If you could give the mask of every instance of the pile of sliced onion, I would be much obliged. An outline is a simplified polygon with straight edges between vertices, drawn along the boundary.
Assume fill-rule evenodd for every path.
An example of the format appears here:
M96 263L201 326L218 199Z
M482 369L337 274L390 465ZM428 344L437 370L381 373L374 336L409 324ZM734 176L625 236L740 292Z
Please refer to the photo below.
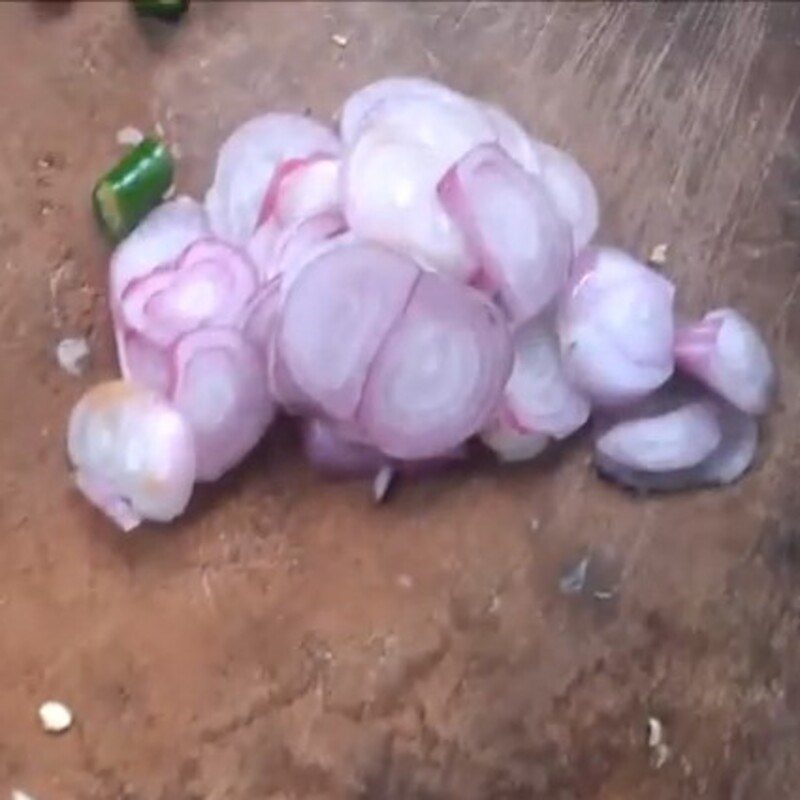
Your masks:
M599 224L599 202L591 178L571 155L534 137L503 110L426 79L398 77L372 83L346 99L337 130L305 116L271 112L244 123L223 142L204 205L182 196L157 208L117 247L111 259L109 296L122 380L91 389L72 411L68 447L80 491L126 531L144 520L169 521L184 511L195 482L215 480L240 463L263 437L279 409L301 419L305 454L312 465L330 475L361 476L418 473L465 456L467 443L476 438L502 461L530 460L583 427L594 413L595 462L600 472L632 488L666 490L729 483L743 475L756 456L759 416L768 409L777 381L768 349L753 325L731 308L712 310L697 322L675 322L674 287L668 279L619 249L591 245Z

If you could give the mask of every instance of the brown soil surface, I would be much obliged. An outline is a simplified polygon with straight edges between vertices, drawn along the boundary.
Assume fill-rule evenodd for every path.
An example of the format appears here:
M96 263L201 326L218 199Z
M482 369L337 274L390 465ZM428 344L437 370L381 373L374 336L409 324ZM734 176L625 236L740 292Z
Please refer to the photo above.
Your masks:
M126 2L0 3L0 794L20 788L38 800L534 799L559 800L788 800L800 797L800 304L800 109L800 8L795 4L681 4L195 3L181 25L137 24ZM586 442L576 441L540 464L504 470L484 463L400 487L385 507L374 508L365 485L322 483L301 461L292 431L279 428L247 463L219 486L199 491L188 516L173 527L120 536L71 489L63 447L66 415L82 390L115 370L105 297L107 249L97 233L87 200L94 180L120 153L115 131L129 125L162 131L180 150L179 189L199 194L208 183L215 149L234 124L261 110L284 108L330 116L346 93L376 76L425 73L505 105L540 135L570 148L595 176L605 211L601 237L645 256L655 244L669 243L667 271L679 284L680 302L691 311L730 302L766 330L782 370L782 400L767 422L759 466L735 488L664 498L636 498L598 480L588 468ZM94 363L82 379L60 371L53 354L60 337L88 334ZM72 707L76 725L60 738L42 733L35 712L51 697ZM585 555L591 556L588 585L580 595L562 594L558 578ZM647 747L647 718L662 722L665 749Z

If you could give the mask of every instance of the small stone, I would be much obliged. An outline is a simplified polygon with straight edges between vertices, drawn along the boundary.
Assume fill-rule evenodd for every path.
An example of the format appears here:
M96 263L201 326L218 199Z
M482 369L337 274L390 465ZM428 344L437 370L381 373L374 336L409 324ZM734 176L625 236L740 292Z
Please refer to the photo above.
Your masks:
M385 499L392 485L396 473L393 467L389 466L384 466L377 472L373 481L373 499L376 504L382 503Z
M559 588L562 593L567 594L579 594L583 591L586 581L587 573L590 561L590 557L586 556L579 561L576 565L566 570L559 579Z
M349 38L342 34L337 33L331 36L331 41L339 47L341 48L345 48L349 42Z
M34 800L34 798L25 792L21 790L17 789L12 789L11 794L11 800Z
M665 243L661 243L654 246L647 261L651 264L658 267L663 267L666 265L668 256L668 244Z
M71 711L67 706L60 702L56 701L47 701L40 706L39 711L39 717L43 728L46 732L56 734L66 732L72 726L73 720L73 716Z
M116 132L116 140L119 145L135 147L143 141L145 137L141 130L132 126L127 126Z
M87 365L90 354L90 349L87 340L82 337L68 337L60 341L56 348L56 355L58 362L62 369L71 375L78 377L82 375Z

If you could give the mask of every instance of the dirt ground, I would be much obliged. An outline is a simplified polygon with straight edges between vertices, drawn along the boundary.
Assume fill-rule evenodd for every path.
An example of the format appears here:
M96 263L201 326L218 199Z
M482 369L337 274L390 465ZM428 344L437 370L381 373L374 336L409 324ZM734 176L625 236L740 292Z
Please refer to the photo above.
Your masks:
M800 7L796 4L623 4L195 3L180 26L138 25L125 2L0 3L0 798L19 788L38 800L424 800L674 800L681 798L780 800L800 797L800 271ZM506 469L480 463L400 488L385 507L374 508L364 485L323 483L302 464L292 430L279 427L249 461L217 487L200 491L184 521L121 537L71 489L63 445L67 411L86 386L115 372L105 300L107 248L96 232L88 201L93 180L121 153L114 134L125 125L161 130L179 150L179 189L199 194L209 182L215 148L236 123L264 109L308 110L328 118L348 92L376 76L428 74L502 104L540 135L572 149L597 180L604 213L600 238L644 255L657 243L669 243L668 271L687 311L730 302L757 321L773 343L783 379L779 408L768 418L758 468L732 489L646 499L623 493L593 476L581 437L539 464ZM63 336L88 334L94 361L84 378L69 377L55 363L54 346ZM36 708L52 697L74 709L76 725L59 738L41 732ZM560 578L589 555L588 583L579 594L560 591ZM650 717L662 723L662 746L647 746Z

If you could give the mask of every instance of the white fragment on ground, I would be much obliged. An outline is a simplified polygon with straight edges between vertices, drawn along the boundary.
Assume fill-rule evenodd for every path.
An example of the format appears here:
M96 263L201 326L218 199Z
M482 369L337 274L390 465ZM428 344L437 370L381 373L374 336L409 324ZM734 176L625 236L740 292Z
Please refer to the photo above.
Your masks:
M535 533L539 531L541 526L541 520L537 517L532 517L529 522L529 527L531 531Z
M60 340L56 347L56 355L58 362L62 369L71 375L78 377L82 375L86 368L90 355L90 349L87 340L82 337L68 337Z
M181 145L177 142L173 142L170 147L171 152L173 159L177 161L181 160L183 154Z
M376 474L374 478L372 487L373 499L376 504L382 503L385 499L393 482L396 473L393 467L389 466L383 466Z
M10 797L11 797L11 800L35 800L32 796L21 790L17 789L12 789Z
M349 42L349 38L342 34L336 33L331 36L331 41L339 47L341 48L345 48Z
M143 141L145 137L141 130L132 126L127 126L117 131L116 136L116 140L119 145L135 147Z
M562 593L567 594L579 594L583 591L586 581L587 573L590 561L590 557L586 556L579 561L576 565L563 573L559 580L559 588Z
M162 197L163 200L167 200L171 199L175 196L177 191L176 186L173 182L163 194Z
M400 574L397 578L397 584L402 588L407 589L411 589L413 586L413 579L410 575L406 574Z
M668 255L668 244L664 243L661 243L654 246L648 258L649 263L661 267L666 266Z
M670 755L670 749L664 740L664 730L662 722L658 718L650 716L647 721L647 744L651 751L652 762L654 769L659 769L664 766Z
M70 709L63 703L56 701L47 701L40 706L38 713L44 731L55 734L66 732L72 726L73 720L73 715Z
M163 139L165 136L165 130L163 126L160 121L157 121L154 127L155 131L159 138Z

